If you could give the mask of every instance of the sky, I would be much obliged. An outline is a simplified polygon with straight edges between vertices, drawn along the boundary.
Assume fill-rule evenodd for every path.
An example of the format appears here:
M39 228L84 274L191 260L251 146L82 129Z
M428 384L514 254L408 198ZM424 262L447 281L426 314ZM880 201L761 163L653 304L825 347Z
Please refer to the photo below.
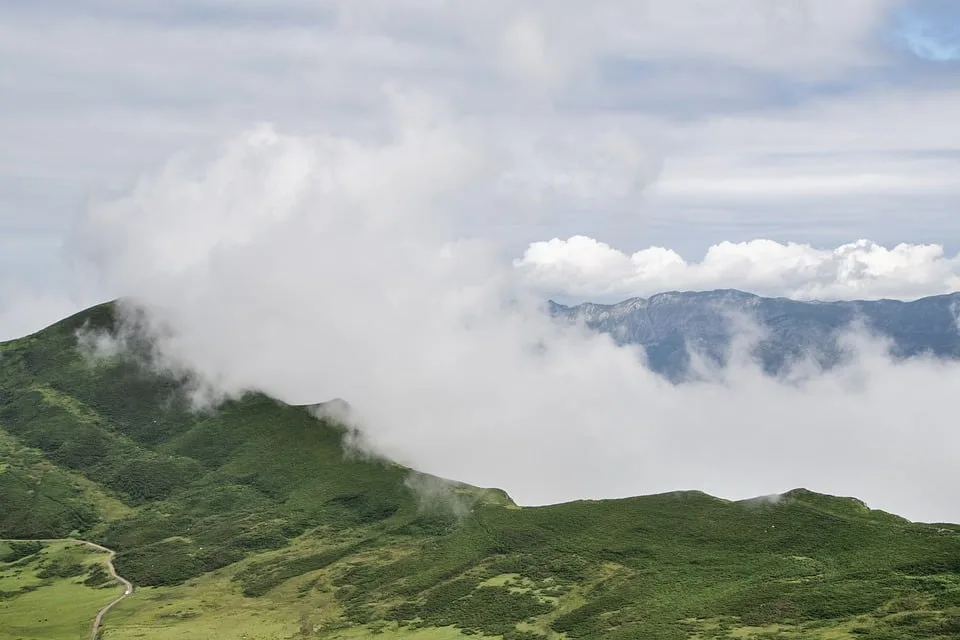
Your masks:
M960 127L960 64L956 52L960 7L951 2L876 0L548 0L469 2L437 0L167 1L5 2L0 30L0 338L22 335L92 303L122 295L146 311L161 366L199 373L198 403L258 389L295 404L344 398L354 407L372 450L431 473L504 488L524 504L696 488L729 498L764 495L801 486L860 498L914 518L960 520L949 452L956 440L951 403L960 368L945 362L895 363L875 340L853 332L859 358L835 372L802 372L799 385L768 379L742 356L711 382L671 386L650 372L633 351L594 335L552 325L541 311L542 300L613 300L667 290L731 287L801 299L920 297L959 289ZM109 351L118 338L93 336L87 343ZM742 354L760 327L735 345Z
M69 243L71 231L95 203L127 193L140 177L182 151L209 152L225 140L263 122L291 135L330 131L373 136L390 111L389 91L422 92L502 142L516 164L512 186L526 191L541 213L520 218L466 210L461 213L463 234L497 237L508 260L517 258L549 297L608 300L678 287L749 286L752 280L720 275L700 280L653 268L641 252L654 247L696 268L715 244L734 243L746 261L777 271L795 269L797 251L787 244L809 245L829 267L861 239L874 243L861 262L874 262L883 248L916 266L898 282L889 280L905 270L887 260L869 274L887 284L831 282L805 288L831 297L917 297L956 288L960 189L960 130L954 124L960 105L960 6L948 0L683 0L606 0L589 5L570 1L488 2L482 8L443 0L331 0L158 2L7 0L0 4L0 90L0 336L19 335L92 301L118 294L79 274ZM576 274L571 292L556 283L556 272ZM603 260L640 265L607 273ZM757 293L796 295L770 286Z

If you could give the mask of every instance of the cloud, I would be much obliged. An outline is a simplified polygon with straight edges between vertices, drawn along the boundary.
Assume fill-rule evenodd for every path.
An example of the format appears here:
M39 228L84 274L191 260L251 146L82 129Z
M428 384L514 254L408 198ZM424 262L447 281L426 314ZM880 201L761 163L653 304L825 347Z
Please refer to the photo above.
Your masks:
M279 122L291 134L324 130L354 138L382 134L384 86L395 83L439 96L459 113L484 122L491 138L538 137L540 148L523 143L542 163L525 165L527 174L554 172L529 198L557 210L547 231L539 218L497 222L518 248L535 239L586 234L633 248L653 243L698 253L714 242L764 237L835 243L863 235L884 242L928 242L955 235L957 191L956 73L924 82L882 38L898 2L881 0L725 0L719 12L710 0L536 0L460 3L431 0L296 0L280 4L260 0L179 2L96 0L80 6L60 0L43 0L10 7L0 28L0 56L6 63L0 90L6 98L0 108L0 232L8 239L44 235L51 244L67 233L71 216L90 200L125 192L138 174L184 147L203 146L259 121ZM580 174L580 144L600 140L592 131L606 128L610 140L628 140L629 152L598 141L595 161L606 169L588 180ZM8 267L17 278L44 270L52 280L69 273L52 251ZM567 205L565 190L582 194L608 179L635 198L626 204L607 198ZM639 175L662 174L660 183L640 202L628 165Z
M429 514L435 514L443 516L451 516L461 522L469 513L479 496L471 496L458 491L458 486L456 482L446 479L424 474L414 471L409 474L403 483L416 494L421 512Z
M766 379L744 362L717 383L672 387L637 364L637 355L600 337L555 327L537 309L544 291L616 296L639 293L642 285L682 288L715 282L801 297L916 295L952 283L956 259L925 242L941 242L957 224L960 92L952 75L926 81L878 38L897 3L875 0L726 0L717 12L714 0L539 0L454 3L432 0L180 2L99 0L79 5L43 0L9 10L0 28L3 102L0 113L0 225L10 279L45 271L42 286L0 287L0 334L31 331L93 300L126 294L151 312L163 363L200 372L212 397L253 387L304 404L341 396L356 407L377 450L436 474L509 489L523 503L693 487L739 498L803 485L851 495L918 517L953 517L956 487L942 455L954 438L946 403L956 376L952 366L922 362L894 365L870 344L852 367L788 387ZM93 284L50 286L67 273L50 259L73 211L90 201L71 239L72 252L100 277ZM212 154L185 154L136 181L138 173L183 148L204 146L262 119L282 125L251 128ZM861 236L885 243L819 251L785 238L833 246ZM628 247L659 245L638 259L582 235ZM518 269L508 261L535 239L570 238L531 246ZM711 246L699 264L682 260Z
M97 267L105 287L129 296L132 305L146 309L164 365L189 369L226 394L255 388L295 404L345 398L362 418L364 437L377 452L433 475L504 488L524 505L695 488L733 499L768 494L799 486L866 499L869 504L916 518L940 520L960 519L955 498L958 488L950 453L960 442L951 411L960 365L921 360L893 363L880 346L864 338L854 343L860 355L845 367L784 382L771 379L743 358L714 381L673 386L643 366L639 353L583 329L554 323L495 242L460 233L458 213L466 209L507 218L528 215L527 195L493 187L510 174L527 172L526 160L472 120L414 98L396 107L384 135L361 137L327 133L303 137L261 127L231 140L212 158L176 161L142 178L126 197L91 208L79 225L71 249ZM818 274L822 254L804 247L761 242L745 249L732 245L715 249L710 260L742 274L758 269L742 256L786 261ZM891 252L863 244L832 260L856 271L865 259L885 269L891 264L935 263L936 251L911 248ZM654 261L690 270L664 250ZM610 259L612 250L599 250L600 261Z
M776 242L762 239L739 243L725 242L710 247L700 262L686 262L677 252L661 247L651 247L629 255L589 237L575 236L566 240L556 239L532 243L514 264L529 284L548 295L591 300L644 296L670 290L703 290L734 288L768 296L780 296L803 300L913 298L960 291L960 255L949 257L941 246L901 244L889 249L868 240L860 240L832 249L818 249L806 244Z

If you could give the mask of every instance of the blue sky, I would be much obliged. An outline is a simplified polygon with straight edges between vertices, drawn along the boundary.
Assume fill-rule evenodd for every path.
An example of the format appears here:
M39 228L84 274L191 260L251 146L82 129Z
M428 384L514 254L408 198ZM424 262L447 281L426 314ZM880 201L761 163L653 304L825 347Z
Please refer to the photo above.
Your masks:
M960 62L960 4L946 0L922 0L914 3L905 3L894 15L893 30L896 38L901 40L911 54L922 60L937 63L953 63Z
M900 243L944 245L948 258L960 250L960 126L960 4L946 0L726 0L722 11L706 0L604 0L587 6L574 0L472 3L373 0L141 2L134 5L120 0L0 2L0 140L0 334L14 335L116 291L78 264L72 230L96 202L109 201L183 149L207 150L256 123L266 121L291 134L372 135L389 115L384 86L423 92L443 102L459 121L482 129L527 163L516 166L545 209L538 216L491 216L465 207L459 223L464 232L496 237L509 257L520 257L531 243L584 235L625 256L660 245L697 264L712 245L767 239L830 250L864 237L889 248ZM902 289L905 297L943 290L956 265L940 262L925 269L917 289ZM588 192L570 190L571 176L590 184ZM630 294L629 285L601 286L595 289Z

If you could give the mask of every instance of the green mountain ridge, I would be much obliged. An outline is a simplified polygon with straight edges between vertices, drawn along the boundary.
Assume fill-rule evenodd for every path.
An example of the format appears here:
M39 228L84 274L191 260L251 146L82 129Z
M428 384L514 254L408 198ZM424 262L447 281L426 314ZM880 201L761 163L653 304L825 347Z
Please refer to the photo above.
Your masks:
M484 489L423 474L391 462L349 455L342 444L347 427L316 415L312 407L290 406L257 393L226 402L214 412L193 412L182 379L157 373L120 354L96 361L85 357L76 343L79 328L114 331L116 307L108 302L29 336L0 344L0 539L84 537L116 550L116 569L139 587L107 616L102 638L364 638L385 633L400 638L439 640L465 634L510 640L545 638L951 638L960 633L960 526L917 524L848 499L797 489L773 498L729 502L697 491L520 508L500 489ZM37 577L54 559L25 560L0 544L0 614L44 605L43 595L67 588L56 578L86 589L81 577ZM7 633L0 623L0 638L54 638L38 624ZM86 637L90 622L82 620L77 637Z

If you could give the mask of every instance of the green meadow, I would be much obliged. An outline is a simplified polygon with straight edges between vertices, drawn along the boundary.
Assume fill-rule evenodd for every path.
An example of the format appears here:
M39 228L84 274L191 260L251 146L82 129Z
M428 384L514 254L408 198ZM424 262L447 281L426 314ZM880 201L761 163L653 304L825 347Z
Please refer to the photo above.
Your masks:
M0 640L84 640L90 637L93 618L100 609L122 593L123 589L105 573L106 554L92 551L84 545L70 542L35 544L20 542L0 542Z

